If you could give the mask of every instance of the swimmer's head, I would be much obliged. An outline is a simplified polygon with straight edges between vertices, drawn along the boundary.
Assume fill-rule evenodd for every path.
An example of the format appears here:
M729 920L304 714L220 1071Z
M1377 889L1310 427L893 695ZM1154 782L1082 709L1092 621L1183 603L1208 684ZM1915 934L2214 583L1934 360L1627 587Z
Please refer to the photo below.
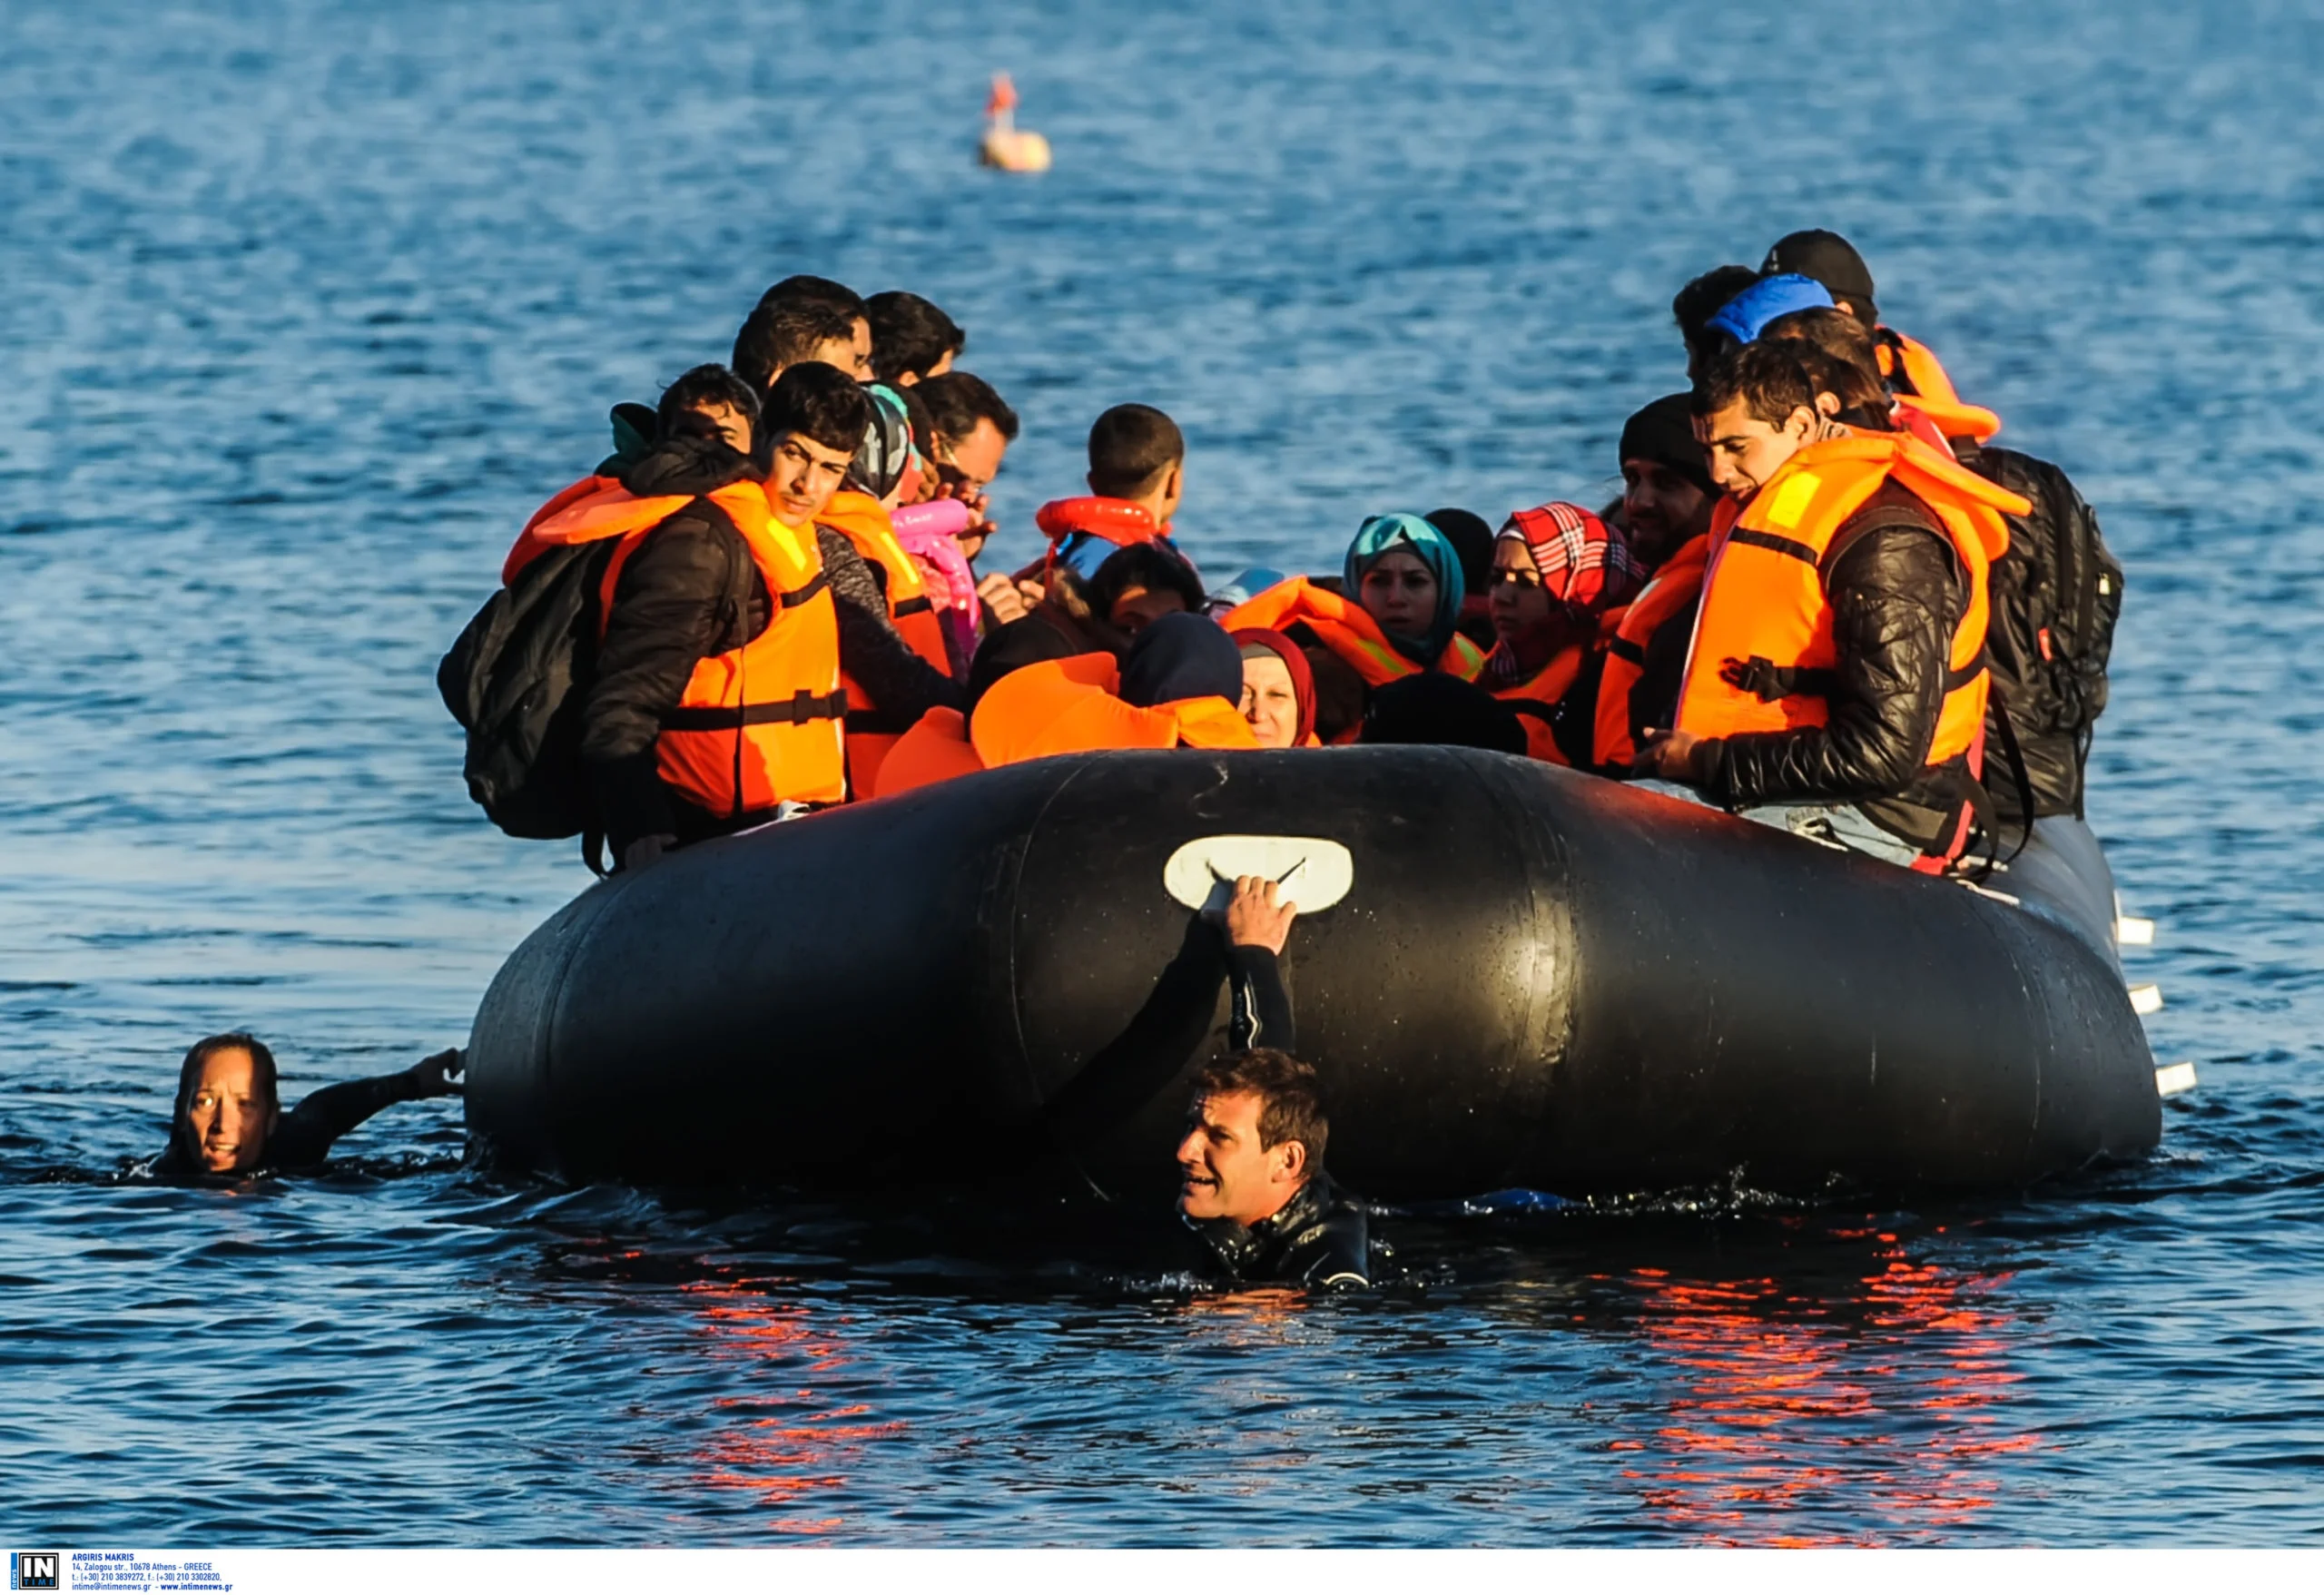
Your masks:
M1205 1067L1197 1075L1177 1157L1181 1177L1180 1212L1190 1220L1226 1218L1247 1226L1272 1216L1291 1201L1322 1167L1328 1128L1315 1068L1278 1050L1257 1049Z
M181 1150L192 1166L212 1175L241 1174L259 1167L280 1117L276 1060L264 1044L246 1033L233 1032L208 1038L193 1045L182 1061L173 1117L173 1135Z

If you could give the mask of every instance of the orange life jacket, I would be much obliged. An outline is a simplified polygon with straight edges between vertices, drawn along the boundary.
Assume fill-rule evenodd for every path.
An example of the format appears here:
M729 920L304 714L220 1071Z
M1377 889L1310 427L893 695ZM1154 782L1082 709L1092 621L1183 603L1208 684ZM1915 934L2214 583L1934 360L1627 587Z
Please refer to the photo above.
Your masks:
M817 522L844 535L859 554L884 573L888 618L912 651L948 676L950 669L940 621L918 568L896 537L888 512L871 496L849 489L834 494ZM880 707L852 677L842 674L848 706L845 738L851 791L861 799L875 793L880 764L910 724Z
M1529 757L1561 765L1571 763L1553 736L1552 717L1557 707L1571 691L1591 651L1589 644L1576 642L1554 655L1546 665L1530 680L1492 695L1512 706L1526 732Z
M503 586L511 585L523 568L550 546L535 536L536 529L586 497L598 493L621 490L617 478L591 475L561 490L532 516L504 561Z
M880 765L875 796L883 798L982 770L984 766L968 738L966 718L960 710L939 706L930 709L913 727L899 737Z
M1119 699L1120 665L1111 654L1095 653L1039 663L1010 673L993 685L977 704L970 737L979 759L987 769L1058 753L1113 749L1161 749L1182 745L1216 749L1257 747L1256 738L1235 705L1219 697L1188 698L1142 709Z
M1964 758L1974 768L1982 743L1988 681L1983 657L1988 615L1987 570L2009 544L2004 516L2027 514L2025 500L1984 479L1907 434L1855 434L1804 447L1744 505L1711 553L1676 715L1676 728L1706 739L1827 724L1830 706L1807 673L1829 672L1838 660L1822 564L1839 528L1886 481L1894 480L1921 499L1939 520L1968 580L1967 605L1948 649L1947 693L1924 766L1933 770ZM1751 666L1754 684L1732 684L1721 673L1730 665Z
M812 529L793 529L773 517L761 484L743 480L704 495L723 510L743 538L767 589L772 613L763 632L733 650L698 661L676 707L665 716L656 742L657 772L665 783L699 809L729 817L773 808L782 802L832 802L845 797L836 614ZM602 637L624 567L650 533L694 497L685 495L638 497L609 481L583 493L569 488L557 512L535 518L509 556L514 566L549 547L617 538L600 583L598 627Z
M1941 363L1928 348L1885 325L1876 332L1876 350L1883 376L1894 392L1935 423L1947 438L1965 437L1983 443L2000 431L2002 421L1994 411L1962 401Z
M1369 687L1376 688L1393 681L1424 670L1396 649L1371 615L1354 600L1315 586L1305 577L1293 577L1258 594L1230 612L1221 624L1230 631L1250 626L1282 631L1294 625L1305 625L1324 645L1355 669ZM1435 669L1473 683L1482 672L1485 655L1473 642L1457 633L1433 665Z
M1691 538L1670 556L1627 606L1608 613L1614 625L1598 691L1592 749L1593 763L1600 769L1626 773L1638 755L1633 734L1631 696L1644 673L1648 648L1657 635L1699 599L1712 542L1735 517L1735 500L1723 497L1714 511L1714 531Z
M1133 501L1102 496L1088 496L1046 502L1036 511L1036 525L1054 545L1064 537L1077 532L1088 533L1120 547L1169 537L1169 525L1157 522L1147 507Z

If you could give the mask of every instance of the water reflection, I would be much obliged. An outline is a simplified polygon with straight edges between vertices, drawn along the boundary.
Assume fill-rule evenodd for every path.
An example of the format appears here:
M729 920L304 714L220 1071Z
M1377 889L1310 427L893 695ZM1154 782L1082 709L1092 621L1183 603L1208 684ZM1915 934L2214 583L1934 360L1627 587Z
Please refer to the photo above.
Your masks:
M1593 1277L1593 1283L1630 1295L1628 1325L1677 1386L1662 1394L1662 1420L1649 1435L1613 1440L1610 1449L1630 1454L1621 1471L1654 1516L1691 1537L1723 1542L1766 1544L1878 1543L1921 1539L1980 1521L2002 1487L1995 1459L2037 1448L2041 1439L2008 1398L2025 1375L2010 1367L2009 1346L2021 1329L2004 1291L2008 1273L1982 1274L1914 1257L1892 1232L1833 1231L1831 1239L1868 1244L1861 1275L1806 1288L1798 1277L1689 1277L1650 1266Z
M846 1385L851 1362L844 1336L853 1315L815 1301L772 1296L781 1279L708 1279L681 1285L702 1334L708 1360L730 1367L721 1385L745 1393L715 1396L709 1404L707 1431L689 1458L695 1480L713 1490L751 1492L767 1507L788 1510L768 1521L769 1529L785 1534L823 1535L842 1527L842 1517L818 1514L817 1507L844 1490L868 1443L900 1436L907 1426L900 1420L877 1421L869 1403L832 1399L831 1388Z

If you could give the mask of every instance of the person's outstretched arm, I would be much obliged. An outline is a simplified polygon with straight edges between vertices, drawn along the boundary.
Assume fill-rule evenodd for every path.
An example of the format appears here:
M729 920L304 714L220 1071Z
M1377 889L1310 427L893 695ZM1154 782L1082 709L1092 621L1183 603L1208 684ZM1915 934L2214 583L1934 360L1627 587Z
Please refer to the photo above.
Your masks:
M1160 972L1153 990L1119 1035L1098 1050L1043 1110L1049 1129L1068 1144L1126 1119L1195 1061L1209 1037L1222 976L1232 980L1229 1043L1238 1050L1255 1045L1289 1047L1294 1018L1276 960L1297 910L1276 901L1273 883L1253 876L1238 881L1224 928L1202 916L1190 921L1179 951Z
M264 1162L278 1168L320 1163L327 1157L334 1141L388 1106L425 1098L461 1094L465 1055L458 1049L433 1055L403 1071L325 1087L308 1095L281 1120L269 1145Z
M1231 998L1229 1045L1236 1052L1265 1047L1289 1052L1296 1049L1295 1019L1289 994L1283 981L1278 960L1297 911L1295 904L1279 901L1277 884L1260 876L1239 877L1226 913L1226 960Z

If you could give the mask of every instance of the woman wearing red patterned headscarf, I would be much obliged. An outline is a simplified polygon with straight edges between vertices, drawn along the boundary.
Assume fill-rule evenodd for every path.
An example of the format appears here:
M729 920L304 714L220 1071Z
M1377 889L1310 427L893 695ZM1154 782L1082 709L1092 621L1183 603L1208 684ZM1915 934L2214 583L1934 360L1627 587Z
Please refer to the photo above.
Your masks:
M1625 604L1641 584L1628 546L1595 515L1570 503L1555 502L1512 514L1495 540L1490 610L1498 641L1477 683L1516 710L1526 727L1530 755L1551 763L1588 766L1598 671L1601 664L1600 615Z

